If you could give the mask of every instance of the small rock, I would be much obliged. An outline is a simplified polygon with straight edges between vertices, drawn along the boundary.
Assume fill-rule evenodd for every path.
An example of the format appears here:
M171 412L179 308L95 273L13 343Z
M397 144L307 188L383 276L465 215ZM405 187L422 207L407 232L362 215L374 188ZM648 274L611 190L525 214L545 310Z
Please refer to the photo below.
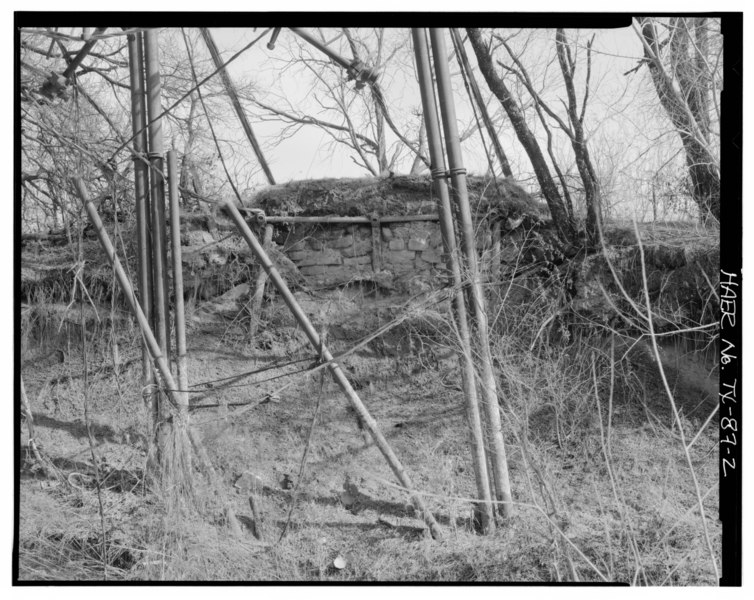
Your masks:
M410 239L409 238L408 247L409 250L418 251L422 251L428 249L429 245L427 239L421 238L414 238Z
M233 485L243 493L250 493L260 489L264 486L261 478L253 473L245 472L238 478Z
M346 509L350 509L355 502L354 496L347 491L340 492L339 498L341 502Z

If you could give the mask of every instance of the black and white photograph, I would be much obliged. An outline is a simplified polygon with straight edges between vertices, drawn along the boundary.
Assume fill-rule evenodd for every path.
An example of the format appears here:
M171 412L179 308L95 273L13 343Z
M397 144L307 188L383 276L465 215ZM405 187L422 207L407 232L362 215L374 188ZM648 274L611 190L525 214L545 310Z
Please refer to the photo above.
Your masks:
M285 585L487 585L691 587L742 585L742 342L743 12L517 13L502 3L498 12L377 13L14 12L14 405L13 586L186 584Z

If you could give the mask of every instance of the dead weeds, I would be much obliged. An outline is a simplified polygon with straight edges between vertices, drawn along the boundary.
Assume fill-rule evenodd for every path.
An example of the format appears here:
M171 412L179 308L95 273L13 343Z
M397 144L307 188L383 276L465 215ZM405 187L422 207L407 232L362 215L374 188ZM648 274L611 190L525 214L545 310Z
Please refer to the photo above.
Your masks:
M243 529L240 536L229 534L221 504L202 474L194 472L196 500L191 507L177 507L145 482L147 413L141 396L139 360L90 378L90 414L102 476L106 538L102 540L83 424L76 352L72 350L62 362L24 373L40 443L71 484L49 481L32 469L21 473L19 553L21 580L289 581L423 581L512 582L605 581L643 585L714 585L691 482L674 426L643 365L643 380L629 377L637 372L618 364L612 403L604 347L560 349L542 342L533 349L503 334L494 343L512 484L516 503L515 516L488 537L474 532L471 501L475 490L461 390L453 381L452 343L442 325L442 308L435 308L432 319L409 321L343 360L364 400L444 531L443 542L432 541L378 451L327 374L284 376L311 363L284 364L311 354L289 323L265 330L263 346L229 338L223 325L190 335L189 371L195 386L191 405L214 403L212 408L195 408L191 414ZM716 433L709 427L700 433L691 451L698 479L702 482L708 522L718 548L721 528L711 516L717 507ZM330 328L332 352L344 351L380 320L392 318L389 306L373 310L362 306L363 328L352 318L347 328ZM686 417L687 435L695 435L708 415L702 410ZM320 407L305 466L298 479L302 457L317 403ZM280 307L268 306L266 322L281 321ZM122 342L124 359L137 357L139 348ZM596 395L590 368L595 355L598 368ZM255 376L233 377L264 367L274 367ZM238 405L265 400L241 414ZM337 322L334 311L320 320ZM108 346L100 344L103 366ZM287 535L280 537L290 512Z

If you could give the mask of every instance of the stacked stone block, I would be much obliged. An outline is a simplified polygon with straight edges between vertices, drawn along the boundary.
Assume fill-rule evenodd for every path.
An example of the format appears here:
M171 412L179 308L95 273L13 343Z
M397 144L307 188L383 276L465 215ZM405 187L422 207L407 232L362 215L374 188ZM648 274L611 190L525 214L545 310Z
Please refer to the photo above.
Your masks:
M358 281L376 281L382 286L400 293L412 293L432 287L437 280L438 270L443 269L442 240L439 223L430 221L415 221L403 223L380 223L379 260L375 261L371 225L324 224L315 226L298 226L294 228L285 245L286 254L312 286L325 286L345 284Z

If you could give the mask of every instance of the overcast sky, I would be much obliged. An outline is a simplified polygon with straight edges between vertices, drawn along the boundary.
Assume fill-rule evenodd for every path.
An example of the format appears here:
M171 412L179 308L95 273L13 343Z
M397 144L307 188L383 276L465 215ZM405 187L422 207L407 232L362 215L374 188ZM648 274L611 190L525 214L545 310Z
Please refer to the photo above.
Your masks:
M586 41L595 33L589 103L585 123L589 145L599 174L608 173L604 183L614 207L629 216L633 211L639 191L635 180L642 177L651 178L652 170L668 161L684 162L681 155L677 155L678 138L667 134L655 140L658 131L673 131L660 107L645 68L626 76L637 65L643 49L635 31L629 27L621 29L567 30L569 40L577 40L583 56ZM277 182L315 178L367 176L367 172L355 164L348 148L332 144L328 134L313 126L303 126L293 138L280 142L281 124L253 118L253 125ZM316 116L321 109L314 102L302 71L284 70L291 48L301 40L284 28L273 51L267 49L268 34L229 67L234 80L253 82L259 98L278 107L284 102ZM511 44L526 44L527 50L523 60L541 87L541 94L565 120L563 81L554 56L554 30L523 31ZM405 47L409 61L402 70L391 70L380 77L391 109L410 121L410 115L422 107L412 61L413 52L409 42ZM517 140L507 117L502 116L498 133L516 177L525 181L532 192L538 191L529 160ZM211 30L225 60L261 33L263 29L240 28L232 29L217 28ZM479 135L475 134L463 143L464 161L469 172L483 174L489 169ZM455 99L460 128L467 126L473 129L473 113L457 67L453 60ZM570 142L555 129L555 155L575 173ZM526 118L545 149L545 133L531 110ZM585 67L581 64L577 73L577 93L580 104L583 95ZM493 97L488 105L492 114L502 114L500 103ZM347 57L352 55L342 39L332 45ZM490 96L487 85L477 70L476 75L484 94ZM470 45L465 44L472 66L476 70L476 59ZM410 163L407 157L396 172L407 171ZM259 186L267 183L259 172L253 179ZM410 139L415 139L418 129L402 132ZM339 30L326 30L327 40L337 36ZM206 56L206 49L200 43L198 52ZM400 30L410 40L408 28ZM497 52L495 58L503 58L505 53ZM396 138L388 131L388 141ZM251 114L259 109L249 106ZM552 62L545 68L548 55ZM418 114L413 122L418 127Z
M344 150L334 150L327 135L315 127L305 127L293 138L277 146L272 144L279 134L280 126L273 123L256 121L253 126L260 139L265 143L266 154L276 178L281 181L325 177L361 176L366 172L356 166ZM597 35L594 50L592 82L599 85L591 100L587 117L591 127L596 129L597 119L605 129L611 127L607 118L614 103L619 104L627 83L623 73L636 65L637 57L641 56L641 46L634 31L629 28L595 31ZM287 56L286 46L294 34L284 30L279 38L277 48L271 51L266 48L266 37L231 65L230 70L235 79L251 80L257 86L260 96L273 95L285 96L294 103L306 89L292 74L280 72L280 63L274 64L271 59L281 60ZM211 30L225 59L261 33L262 29L217 29ZM398 81L391 80L388 90L392 103L401 103L400 110L420 106L419 90L415 80L402 79ZM465 157L469 171L483 172L487 170L487 163L478 139L472 139L464 145ZM528 162L522 153L511 129L503 127L500 131L502 141L512 163L528 169ZM459 77L457 82L456 109L461 120L472 119L469 102ZM303 98L301 109L317 108ZM471 48L466 46L473 66L477 66ZM499 103L492 101L489 108L500 111ZM592 31L583 31L579 34L584 41ZM552 40L543 39L538 43L552 45ZM559 77L558 71L551 71L550 77ZM479 78L483 91L487 91L486 84Z

